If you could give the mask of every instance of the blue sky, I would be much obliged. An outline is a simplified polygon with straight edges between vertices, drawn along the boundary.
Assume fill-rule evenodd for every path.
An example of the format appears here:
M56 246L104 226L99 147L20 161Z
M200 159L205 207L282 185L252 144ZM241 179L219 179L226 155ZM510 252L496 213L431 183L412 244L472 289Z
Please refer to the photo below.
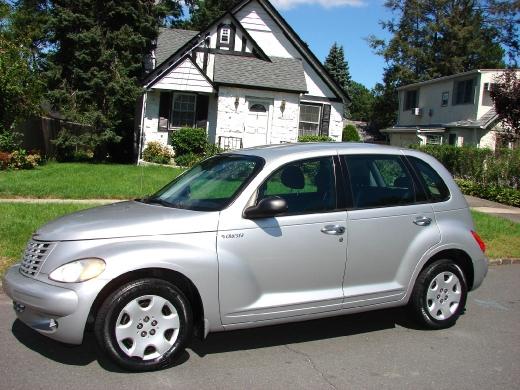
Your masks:
M370 88L382 80L383 70L385 63L382 57L376 55L368 45L365 38L372 34L384 38L389 38L388 33L380 28L379 21L389 19L391 15L383 6L384 0L270 0L304 41L308 43L311 49L320 60L324 61L333 42L337 42L344 47L346 60L348 61L352 78Z

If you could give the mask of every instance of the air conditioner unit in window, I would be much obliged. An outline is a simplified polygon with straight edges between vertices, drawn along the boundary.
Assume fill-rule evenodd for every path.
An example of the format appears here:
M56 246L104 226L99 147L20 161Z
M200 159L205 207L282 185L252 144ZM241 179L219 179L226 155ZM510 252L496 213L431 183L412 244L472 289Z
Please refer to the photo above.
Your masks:
M421 116L422 114L422 109L420 108L413 108L412 110L412 114L416 116Z

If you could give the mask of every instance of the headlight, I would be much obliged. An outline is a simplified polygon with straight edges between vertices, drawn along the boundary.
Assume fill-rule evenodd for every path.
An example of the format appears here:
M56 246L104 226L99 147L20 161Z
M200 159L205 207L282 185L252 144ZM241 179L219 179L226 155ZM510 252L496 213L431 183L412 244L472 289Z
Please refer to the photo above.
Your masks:
M74 261L61 266L50 273L49 278L52 280L60 282L69 283L83 282L99 276L105 269L105 263L102 259L94 258L88 258Z

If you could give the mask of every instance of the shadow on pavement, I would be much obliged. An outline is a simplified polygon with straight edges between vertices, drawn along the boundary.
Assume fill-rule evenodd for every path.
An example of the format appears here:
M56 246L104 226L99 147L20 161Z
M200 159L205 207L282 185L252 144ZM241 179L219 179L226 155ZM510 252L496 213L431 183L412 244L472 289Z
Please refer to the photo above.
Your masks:
M381 330L394 328L398 325L409 329L422 330L409 316L405 308L397 308L328 318L266 327L210 334L205 341L194 340L189 348L200 357L210 354L242 350L253 349L294 344L311 341L341 337L358 334L368 333Z
M202 341L195 339L188 348L200 357L211 354L294 344L325 339L330 339L394 328L398 325L410 329L421 329L409 317L404 308L397 308L316 320L265 327L210 334L206 340ZM51 360L67 365L85 366L97 360L100 366L104 369L111 372L126 372L107 359L99 348L92 333L87 332L83 344L78 346L73 346L61 343L41 335L16 319L12 327L12 333L20 342L28 348ZM180 365L189 360L189 353L185 351L176 362L174 366Z
M126 373L127 371L118 367L105 357L103 352L99 348L92 332L86 332L83 344L78 346L65 344L48 338L38 333L18 320L13 323L12 330L13 335L24 345L28 348L51 360L67 365L85 366L97 360L100 366L104 369L111 372ZM189 354L184 351L175 364L175 366L185 363L189 358Z

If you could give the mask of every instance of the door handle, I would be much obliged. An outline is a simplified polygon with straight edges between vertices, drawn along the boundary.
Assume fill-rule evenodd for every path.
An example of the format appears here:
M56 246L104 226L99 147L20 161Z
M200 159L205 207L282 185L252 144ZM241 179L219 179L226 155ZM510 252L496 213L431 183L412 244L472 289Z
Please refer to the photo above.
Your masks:
M418 226L428 226L432 223L432 219L428 217L418 217L412 222Z
M321 229L321 232L328 235L342 235L344 234L346 230L344 226L336 225L327 225Z

